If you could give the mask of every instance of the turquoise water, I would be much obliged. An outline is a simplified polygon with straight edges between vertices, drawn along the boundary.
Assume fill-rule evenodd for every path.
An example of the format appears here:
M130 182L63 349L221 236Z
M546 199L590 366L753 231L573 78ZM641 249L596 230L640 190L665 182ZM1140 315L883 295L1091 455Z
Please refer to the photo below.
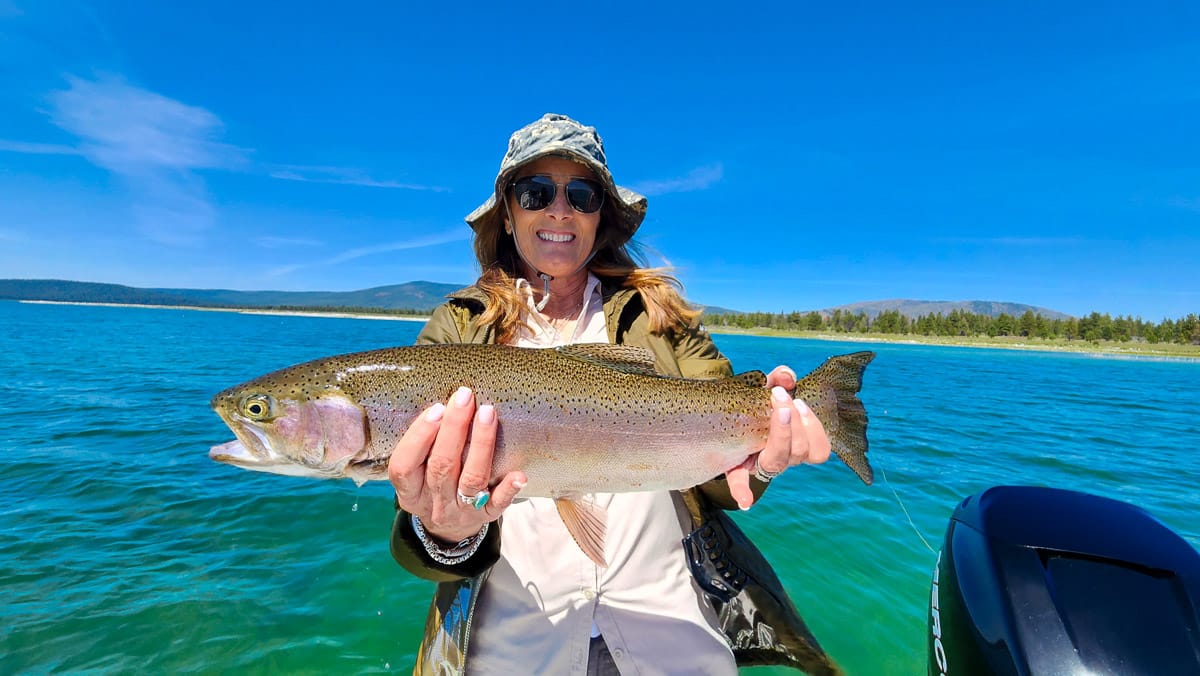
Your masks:
M0 303L0 599L0 670L6 673L121 672L377 673L409 671L432 587L396 567L386 549L392 509L388 487L257 474L212 463L206 449L232 437L206 404L218 390L280 366L330 354L412 342L421 325L415 322L269 316L177 310ZM776 567L817 637L850 674L923 674L929 579L937 547L952 509L964 497L994 484L1023 483L1085 490L1138 504L1200 547L1200 496L1195 489L1200 441L1200 364L979 349L872 345L879 355L868 371L863 398L872 414L870 433L877 483L865 487L840 463L797 468L776 481L765 502L739 517ZM800 372L832 354L863 349L863 344L717 335L716 340L740 371L788 363Z

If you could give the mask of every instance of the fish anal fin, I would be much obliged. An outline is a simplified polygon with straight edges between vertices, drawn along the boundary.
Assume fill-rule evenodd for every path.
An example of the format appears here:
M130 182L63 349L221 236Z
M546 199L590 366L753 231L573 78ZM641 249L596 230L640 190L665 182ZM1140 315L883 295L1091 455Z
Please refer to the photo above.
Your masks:
M654 354L650 350L640 347L599 343L595 344L580 343L550 348L566 356L630 374L656 376L662 375L657 371Z
M600 567L607 567L604 555L604 545L606 525L605 513L603 509L576 499L564 498L555 498L555 504L561 518L568 531L586 556Z

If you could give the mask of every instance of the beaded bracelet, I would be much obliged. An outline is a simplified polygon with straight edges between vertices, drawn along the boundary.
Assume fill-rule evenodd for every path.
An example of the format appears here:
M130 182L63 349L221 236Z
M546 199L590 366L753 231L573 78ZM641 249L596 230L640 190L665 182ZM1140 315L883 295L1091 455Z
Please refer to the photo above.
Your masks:
M430 558L443 565L456 565L465 561L473 555L482 543L489 529L489 523L484 523L480 531L476 534L462 540L449 549L444 548L434 541L432 537L428 536L420 520L415 514L411 518L414 532L423 545Z

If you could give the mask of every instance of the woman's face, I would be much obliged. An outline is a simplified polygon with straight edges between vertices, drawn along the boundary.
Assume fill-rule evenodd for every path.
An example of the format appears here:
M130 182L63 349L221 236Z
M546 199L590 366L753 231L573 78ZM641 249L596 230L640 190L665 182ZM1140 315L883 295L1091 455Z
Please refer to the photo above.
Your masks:
M578 211L569 204L566 197L566 184L573 179L581 178L596 181L594 173L587 167L564 158L545 157L523 166L515 175L516 180L532 176L547 176L556 184L553 202L544 209L533 211L521 207L512 190L508 191L509 213L513 221L510 227L525 266L524 277L532 280L539 271L556 278L570 277L577 273L586 274L583 268L592 252L600 221L600 210L587 214Z

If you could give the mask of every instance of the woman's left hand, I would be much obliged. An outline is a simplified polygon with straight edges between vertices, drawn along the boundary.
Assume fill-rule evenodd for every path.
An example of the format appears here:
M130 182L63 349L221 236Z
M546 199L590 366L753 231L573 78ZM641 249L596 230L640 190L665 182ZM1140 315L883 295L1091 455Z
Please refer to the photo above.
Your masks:
M773 408L767 444L759 453L752 454L744 463L726 472L730 493L741 509L747 509L754 503L754 494L750 484L750 478L758 468L768 475L780 474L789 467L804 463L814 464L826 462L830 458L831 446L822 423L801 399L792 400L787 392L796 386L796 373L786 366L778 366L767 377L766 385L772 392L771 402Z

